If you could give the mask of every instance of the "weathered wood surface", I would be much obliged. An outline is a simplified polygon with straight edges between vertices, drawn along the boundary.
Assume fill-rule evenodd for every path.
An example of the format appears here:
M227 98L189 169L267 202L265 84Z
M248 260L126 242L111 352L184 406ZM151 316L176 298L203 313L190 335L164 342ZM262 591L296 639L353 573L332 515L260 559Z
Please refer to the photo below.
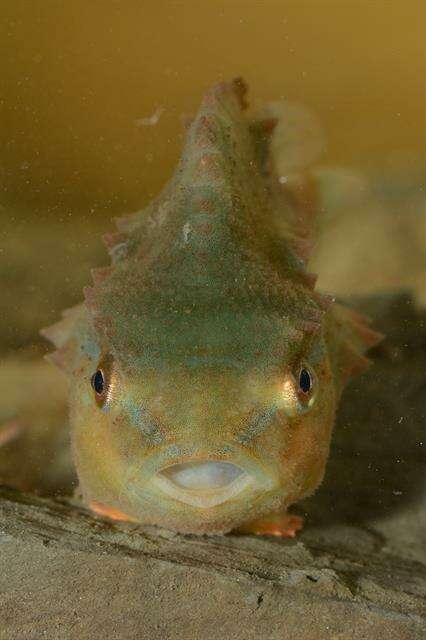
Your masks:
M420 639L426 631L425 609L426 583L424 570L419 563L387 554L380 537L360 527L334 526L331 532L321 527L311 529L306 540L284 541L234 536L203 538L177 535L169 532L95 520L90 514L61 502L31 497L2 488L0 516L0 598L1 640L114 638L121 639L257 639L323 639L346 640L350 638L399 640Z
M416 310L409 296L370 299L367 311L389 338L374 354L375 364L368 374L355 381L344 396L335 431L326 479L317 494L298 508L307 517L305 531L294 541L232 536L203 538L180 536L167 531L102 521L64 500L43 499L0 488L0 640L79 640L103 638L118 640L212 640L351 640L417 640L426 637L426 550L425 427L426 315Z

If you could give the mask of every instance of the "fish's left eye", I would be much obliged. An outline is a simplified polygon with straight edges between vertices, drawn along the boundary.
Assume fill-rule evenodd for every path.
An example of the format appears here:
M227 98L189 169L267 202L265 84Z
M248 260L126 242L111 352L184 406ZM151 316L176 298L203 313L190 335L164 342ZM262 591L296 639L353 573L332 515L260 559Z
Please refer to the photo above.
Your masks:
M312 377L308 369L303 367L300 371L299 376L299 385L300 389L304 394L308 394L311 391L312 387Z
M96 370L91 377L90 381L94 392L94 397L97 405L101 408L105 407L111 398L113 383L112 373L113 365L112 357L108 354L103 356Z

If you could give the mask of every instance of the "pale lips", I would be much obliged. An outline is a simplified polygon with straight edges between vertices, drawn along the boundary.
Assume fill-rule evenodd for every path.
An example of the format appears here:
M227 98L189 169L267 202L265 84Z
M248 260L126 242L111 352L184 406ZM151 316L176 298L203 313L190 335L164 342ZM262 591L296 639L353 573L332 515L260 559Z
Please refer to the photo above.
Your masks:
M228 462L209 460L196 460L169 466L157 473L155 480L158 487L170 497L187 504L202 508L212 507L225 502L239 493L252 482L252 477L240 467Z

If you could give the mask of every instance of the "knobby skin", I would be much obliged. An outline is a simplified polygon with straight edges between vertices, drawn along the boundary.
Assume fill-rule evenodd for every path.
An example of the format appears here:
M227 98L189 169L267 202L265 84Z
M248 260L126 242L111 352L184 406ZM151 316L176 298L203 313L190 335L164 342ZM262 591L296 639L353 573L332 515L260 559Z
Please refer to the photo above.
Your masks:
M254 116L246 110L244 83L217 84L205 97L188 131L184 153L174 176L160 195L144 210L118 220L118 232L104 237L111 256L111 266L93 271L94 285L85 290L85 303L66 311L61 321L43 332L58 348L49 358L71 377L70 399L73 453L83 498L95 511L144 523L157 524L182 532L205 533L226 532L237 529L293 535L299 525L284 524L283 515L287 506L312 493L323 479L338 399L349 378L369 364L362 353L379 339L362 318L315 291L315 277L305 270L322 195L313 171L300 171L283 179L277 171L281 154L286 152L285 113L277 104Z

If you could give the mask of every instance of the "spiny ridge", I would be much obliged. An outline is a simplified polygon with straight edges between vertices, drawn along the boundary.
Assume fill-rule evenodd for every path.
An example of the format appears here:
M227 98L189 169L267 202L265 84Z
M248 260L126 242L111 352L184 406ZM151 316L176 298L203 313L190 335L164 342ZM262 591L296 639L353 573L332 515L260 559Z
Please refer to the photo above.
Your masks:
M335 343L339 345L338 365L341 379L340 383L343 387L349 378L362 372L369 367L370 361L364 354L370 348L375 345L383 339L382 335L372 330L368 326L369 319L350 309L339 304L335 304L333 308L332 320L335 324L333 330Z
M77 330L77 326L82 320L85 314L84 304L80 304L63 311L61 320L54 324L41 330L40 334L54 344L57 350L46 355L45 359L64 371L68 373L72 370L76 352Z
M54 346L59 347L63 346L71 336L76 322L80 318L82 310L82 303L73 307L67 309L62 312L62 318L57 322L40 330L40 334L54 344Z
M104 267L102 268L97 268L91 269L91 274L93 281L95 285L99 285L103 283L109 278L113 271L113 267Z

